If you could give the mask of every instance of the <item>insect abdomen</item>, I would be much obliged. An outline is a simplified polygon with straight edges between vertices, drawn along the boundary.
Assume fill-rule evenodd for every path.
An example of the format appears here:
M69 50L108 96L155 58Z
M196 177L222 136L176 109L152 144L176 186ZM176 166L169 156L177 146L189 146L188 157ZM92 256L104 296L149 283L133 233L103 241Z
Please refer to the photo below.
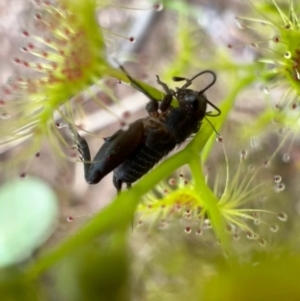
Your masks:
M133 183L139 179L145 174L166 155L176 146L162 150L149 148L146 144L142 144L130 157L114 170L114 176L119 180L126 183Z

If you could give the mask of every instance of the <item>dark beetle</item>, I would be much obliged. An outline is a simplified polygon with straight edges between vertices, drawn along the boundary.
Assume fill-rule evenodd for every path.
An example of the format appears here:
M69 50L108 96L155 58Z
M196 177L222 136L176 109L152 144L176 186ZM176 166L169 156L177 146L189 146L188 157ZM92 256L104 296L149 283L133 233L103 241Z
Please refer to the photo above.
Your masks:
M113 183L119 193L121 189L122 183L126 183L128 187L144 175L156 164L171 151L177 146L181 145L189 136L199 131L202 121L205 116L218 116L222 112L207 99L204 92L212 86L216 80L216 74L208 69L197 74L191 79L176 77L173 78L174 81L187 81L182 87L173 91L157 77L158 84L162 86L166 94L164 98L160 103L155 99L136 82L121 65L121 68L127 76L134 87L146 95L150 100L146 107L149 117L139 119L124 128L119 130L110 137L105 138L105 142L96 155L92 162L91 159L89 148L85 139L76 133L77 144L84 163L84 173L87 183L91 184L95 184L102 180L109 172L113 171ZM198 92L187 88L189 87L194 79L206 73L210 73L213 77L212 82L205 88ZM207 103L218 111L214 114L206 111L207 107ZM178 102L178 107L172 107L171 103L174 96Z

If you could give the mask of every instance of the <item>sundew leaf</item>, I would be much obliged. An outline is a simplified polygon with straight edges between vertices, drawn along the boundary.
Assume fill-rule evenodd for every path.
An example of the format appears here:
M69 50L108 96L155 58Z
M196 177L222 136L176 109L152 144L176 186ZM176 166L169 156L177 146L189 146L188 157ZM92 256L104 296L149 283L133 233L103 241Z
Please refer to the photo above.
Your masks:
M54 4L50 1L36 1L37 9L29 21L28 29L24 29L21 33L28 46L21 48L27 53L25 61L21 52L12 60L16 66L16 72L6 84L0 87L1 112L0 144L7 145L13 142L29 139L33 148L17 157L14 163L16 165L29 158L39 149L43 139L48 137L55 154L61 154L61 140L56 130L55 120L58 115L58 111L69 112L71 107L79 109L80 103L71 101L74 96L80 97L94 84L108 75L105 71L110 68L108 64L105 43L101 28L98 23L97 17L98 1L91 0L83 1L61 0ZM39 26L35 26L36 22L43 24L43 31ZM19 76L19 70L23 75ZM24 72L25 68L29 72Z
M0 267L2 267L20 262L30 256L34 250L46 240L52 232L54 223L58 214L57 198L52 189L46 184L39 179L31 178L20 180L14 180L3 185L0 189Z

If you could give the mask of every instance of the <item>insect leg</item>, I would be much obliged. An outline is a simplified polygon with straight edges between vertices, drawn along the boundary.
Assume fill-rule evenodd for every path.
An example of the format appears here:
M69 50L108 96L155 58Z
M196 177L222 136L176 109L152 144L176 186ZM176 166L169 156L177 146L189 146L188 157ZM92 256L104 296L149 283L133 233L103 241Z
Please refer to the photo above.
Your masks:
M162 86L166 94L159 107L162 112L163 112L167 111L171 104L173 97L174 93L175 94L167 85L167 84L161 81L158 75L156 75L157 79L157 83Z
M91 157L89 147L85 139L81 136L78 133L71 125L69 125L69 129L74 136L75 140L78 150L81 155L80 159L83 161L84 167L84 175L87 182L88 179L88 172L91 165Z
M114 174L113 176L113 184L117 190L118 195L121 191L122 185L122 180L118 179Z
M119 65L119 67L126 75L130 81L132 86L141 92L145 95L150 99L149 103L146 106L146 110L150 116L155 117L159 116L158 115L158 100L157 100L146 91L136 80L131 77L124 67L125 66Z
M85 139L85 138L82 137L78 135L79 136L78 143L80 152L81 150L83 165L84 163L84 175L86 180L87 180L88 172L91 165L91 157L89 147Z
M166 83L162 82L159 77L160 76L156 75L157 81L158 84L161 85L166 93L167 94L172 94L171 90L169 88Z
M151 100L147 103L146 108L146 110L150 116L154 117L158 117L158 101L157 101L154 99L149 99Z

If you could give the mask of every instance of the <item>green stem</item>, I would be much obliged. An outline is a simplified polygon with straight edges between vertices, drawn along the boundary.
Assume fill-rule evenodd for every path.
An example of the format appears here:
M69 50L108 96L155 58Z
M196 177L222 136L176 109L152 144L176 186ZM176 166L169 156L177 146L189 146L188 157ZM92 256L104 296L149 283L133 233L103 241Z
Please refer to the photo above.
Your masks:
M212 225L217 237L220 241L222 245L224 250L229 251L230 249L229 243L228 236L225 231L224 220L221 213L220 209L218 207L218 200L211 190L207 185L204 178L200 161L200 156L195 153L191 161L189 162L189 166L191 170L197 192L199 193L201 199L205 205L211 221Z

